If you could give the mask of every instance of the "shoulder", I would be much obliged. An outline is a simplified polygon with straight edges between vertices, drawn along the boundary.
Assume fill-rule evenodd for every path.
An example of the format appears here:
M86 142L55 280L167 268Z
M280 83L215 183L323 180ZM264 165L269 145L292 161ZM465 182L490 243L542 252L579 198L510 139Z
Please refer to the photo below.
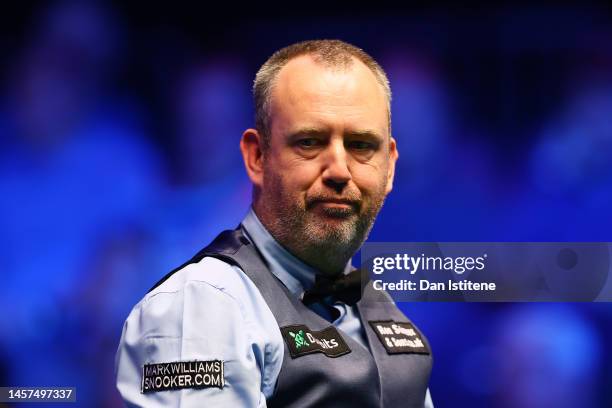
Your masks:
M229 297L234 297L250 289L255 288L254 284L248 278L239 267L231 265L216 258L210 257L204 257L198 262L190 263L173 273L157 286L144 296L139 304L145 306L150 303L154 302L154 298L165 295L169 295L183 293L187 290L200 290L216 292L223 294Z
M198 262L189 264L174 273L143 297L133 309L128 319L138 317L139 322L145 325L138 330L144 335L183 335L184 325L190 323L201 323L214 324L217 317L223 316L225 322L250 325L254 318L253 314L262 313L264 318L273 316L255 285L240 268L211 257L205 257ZM181 321L182 325L175 325Z
M255 405L264 397L271 395L283 358L282 338L274 317L258 289L241 269L214 258L207 257L198 262L187 265L170 276L141 300L132 310L125 322L115 361L118 389L125 400L140 406L152 406L152 397L140 393L143 366L147 364L194 361L223 361L225 382L232 390L221 392L215 389L201 390L185 398L205 398L205 402L221 401L217 405L240 405L238 401L252 401L247 405ZM157 398L165 398L168 405L173 405L182 394L174 392L155 394Z

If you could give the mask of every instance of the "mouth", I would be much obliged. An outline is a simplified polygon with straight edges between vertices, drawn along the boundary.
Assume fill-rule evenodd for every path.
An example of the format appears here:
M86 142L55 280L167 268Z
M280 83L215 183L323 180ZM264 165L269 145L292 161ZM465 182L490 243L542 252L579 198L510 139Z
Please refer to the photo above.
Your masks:
M309 207L316 211L321 213L326 216L334 218L346 218L354 214L358 213L359 203L353 200L341 199L330 199L317 199L310 203Z

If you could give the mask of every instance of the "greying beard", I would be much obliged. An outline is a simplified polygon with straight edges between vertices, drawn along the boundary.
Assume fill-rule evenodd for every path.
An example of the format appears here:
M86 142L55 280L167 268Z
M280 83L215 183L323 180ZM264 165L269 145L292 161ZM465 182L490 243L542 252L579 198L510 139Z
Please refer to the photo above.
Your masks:
M303 239L294 239L293 246L297 247L297 251L302 252L304 259L316 260L317 265L325 264L329 265L329 271L327 267L320 268L325 272L334 271L341 272L347 262L361 246L367 237L373 225L374 220L378 211L373 214L366 213L362 216L358 216L355 220L347 221L338 226L327 225L319 226L314 225L314 221L304 223L302 229L304 235Z
M364 242L372 228L375 219L382 206L385 194L381 192L375 196L376 201L361 215L356 212L339 225L326 223L324 219L316 218L314 214L307 209L295 204L290 206L276 206L271 203L283 203L292 202L286 198L279 201L279 197L266 197L263 201L276 208L266 208L265 213L276 215L262 220L274 238L290 252L305 262L325 273L330 274L341 273L348 261ZM345 210L327 209L328 215L340 217L347 215ZM283 194L282 189L271 189L277 194Z

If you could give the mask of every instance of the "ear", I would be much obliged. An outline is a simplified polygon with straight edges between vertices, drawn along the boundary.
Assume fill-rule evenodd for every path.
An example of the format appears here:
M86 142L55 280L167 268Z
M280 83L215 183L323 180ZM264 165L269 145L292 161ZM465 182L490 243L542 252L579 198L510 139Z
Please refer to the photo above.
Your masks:
M240 141L240 147L247 173L252 183L257 187L261 188L263 180L263 136L255 129L250 128L245 130Z
M386 194L388 194L392 190L394 178L395 170L396 163L399 157L399 154L397 149L396 140L392 137L390 137L389 150L389 163L387 175L387 179Z

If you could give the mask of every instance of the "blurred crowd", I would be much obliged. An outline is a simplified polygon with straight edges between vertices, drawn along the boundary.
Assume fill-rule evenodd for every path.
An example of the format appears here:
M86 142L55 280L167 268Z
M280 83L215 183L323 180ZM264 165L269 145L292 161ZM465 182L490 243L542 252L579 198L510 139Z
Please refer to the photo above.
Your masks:
M248 209L251 193L237 145L243 130L253 125L250 89L255 70L276 48L315 34L310 27L243 53L205 48L207 39L180 35L180 25L155 32L147 49L136 40L129 16L107 2L61 1L35 7L25 23L23 39L4 58L0 114L0 262L3 268L0 302L0 386L76 386L78 403L90 407L112 407L121 405L114 387L114 355L123 322L131 308L160 277L192 256L222 230L236 227ZM520 55L520 60L548 61L544 67L515 69L512 60L500 63L484 49L489 37L465 45L468 56L449 46L438 25L432 22L420 35L436 31L438 50L408 46L411 30L391 32L397 42L380 47L354 42L373 54L387 71L393 91L392 122L400 153L395 186L372 233L372 241L611 241L612 163L612 50L601 45L581 65L565 64L565 77L553 73L560 59L579 55L568 44L567 49L546 38L534 41L517 27L498 33L500 54ZM604 384L612 383L611 352L603 346L612 340L612 307L607 305L409 304L401 305L431 339L435 362L431 390L437 406L542 407L592 407L612 405L612 396ZM503 73L475 79L471 71L485 60L492 65L477 70ZM452 26L465 34L473 26L468 22ZM547 15L540 10L523 18L528 21ZM323 29L318 37L337 34ZM533 82L550 85L529 88Z

